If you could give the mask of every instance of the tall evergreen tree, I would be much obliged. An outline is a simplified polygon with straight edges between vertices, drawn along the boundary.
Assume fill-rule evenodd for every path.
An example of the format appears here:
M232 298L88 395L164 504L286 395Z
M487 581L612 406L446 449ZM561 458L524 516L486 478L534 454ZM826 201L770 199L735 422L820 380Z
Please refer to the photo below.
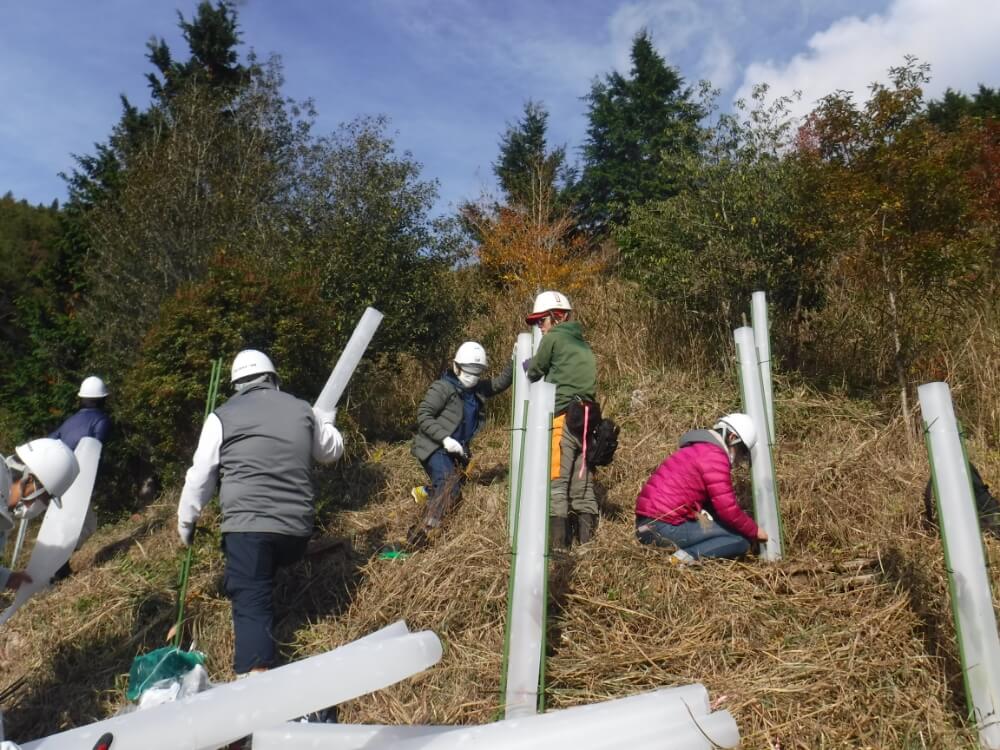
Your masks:
M623 221L630 205L668 198L677 192L678 172L672 165L673 161L695 152L698 147L698 122L705 114L703 108L692 100L692 90L684 86L683 78L656 51L649 33L643 30L634 38L631 53L632 67L628 79L616 72L594 82L587 97L589 124L583 151L583 172L576 192L578 211L585 225L599 232L609 224Z
M501 137L499 159L493 165L494 172L498 179L506 202L510 206L523 207L542 220L565 203L567 190L573 179L573 172L566 162L566 150L564 145L549 150L546 138L549 114L543 104L529 100L525 105L523 117L516 123L508 127Z

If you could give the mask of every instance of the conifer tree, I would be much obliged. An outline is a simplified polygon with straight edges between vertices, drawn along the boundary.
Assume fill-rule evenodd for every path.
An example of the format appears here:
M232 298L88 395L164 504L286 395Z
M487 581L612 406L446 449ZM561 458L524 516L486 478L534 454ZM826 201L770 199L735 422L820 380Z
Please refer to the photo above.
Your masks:
M508 205L522 207L529 210L532 215L542 221L554 210L563 206L566 199L567 188L572 182L573 174L566 162L566 150L563 145L550 150L547 141L548 113L543 104L529 100L525 105L523 117L516 123L509 126L501 137L499 158L493 167Z
M623 221L630 205L668 198L676 193L678 176L671 164L698 149L698 123L704 113L703 108L692 100L692 93L676 69L669 66L655 49L650 35L644 30L634 38L631 53L632 66L629 77L614 72L594 82L586 100L589 106L589 125L583 149L583 172L576 192L578 211L586 226L599 232L609 224Z

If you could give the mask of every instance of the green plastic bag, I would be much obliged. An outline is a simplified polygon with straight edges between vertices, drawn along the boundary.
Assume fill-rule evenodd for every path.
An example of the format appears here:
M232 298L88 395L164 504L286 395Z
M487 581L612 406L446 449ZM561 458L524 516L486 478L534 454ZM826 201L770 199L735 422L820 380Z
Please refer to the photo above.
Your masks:
M180 680L197 665L204 665L205 655L196 651L184 651L174 646L158 648L147 654L136 657L133 661L129 675L126 697L130 701L136 701L146 689L161 681L175 679Z

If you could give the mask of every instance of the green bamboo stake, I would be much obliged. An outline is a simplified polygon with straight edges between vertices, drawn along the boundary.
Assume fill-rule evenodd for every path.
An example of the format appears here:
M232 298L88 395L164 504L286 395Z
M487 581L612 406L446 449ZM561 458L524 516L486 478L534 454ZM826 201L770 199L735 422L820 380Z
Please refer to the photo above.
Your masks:
M180 572L178 584L178 609L176 621L173 629L174 633L172 644L175 648L179 648L181 640L183 619L188 586L189 575L193 556L194 544L193 546L194 532L192 532L192 543L188 548ZM222 368L222 358L213 361L203 421L213 412L216 404Z

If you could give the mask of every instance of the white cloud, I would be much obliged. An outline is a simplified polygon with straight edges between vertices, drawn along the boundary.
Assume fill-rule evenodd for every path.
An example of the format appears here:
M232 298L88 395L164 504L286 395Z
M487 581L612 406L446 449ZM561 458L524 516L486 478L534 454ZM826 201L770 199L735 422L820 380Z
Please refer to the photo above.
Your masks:
M1000 28L1000 2L992 0L894 0L885 12L861 18L854 16L842 18L809 39L806 50L785 61L770 60L752 63L747 68L735 98L748 98L754 84L767 82L774 96L788 95L797 89L803 93L794 113L801 115L810 111L818 99L839 89L854 92L857 101L864 101L871 82L887 80L887 69L902 64L905 55L916 55L921 62L930 63L932 79L924 94L930 97L938 96L947 87L971 92L980 83L996 86L1000 62L1000 45L996 42Z

